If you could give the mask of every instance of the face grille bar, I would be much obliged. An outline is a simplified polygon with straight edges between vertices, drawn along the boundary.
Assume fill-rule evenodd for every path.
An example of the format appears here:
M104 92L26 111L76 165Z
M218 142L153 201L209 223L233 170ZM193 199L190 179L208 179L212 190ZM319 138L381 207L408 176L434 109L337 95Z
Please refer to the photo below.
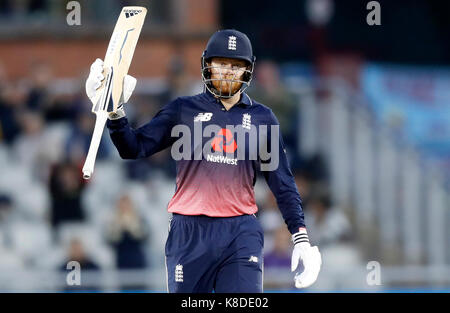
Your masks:
M240 80L236 79L236 75L242 70L235 71L232 79L224 79L221 72L226 68L214 66L206 66L206 63L203 59L202 64L202 81L209 92L218 97L223 98L230 98L239 91L242 93L248 88L252 79L253 70L253 66L249 69L243 70L242 77L249 77L248 80ZM222 85L224 82L230 84L230 88L228 94L222 94ZM211 69L219 69L222 71L219 71L220 78L214 78L216 79L211 78ZM234 93L232 93L232 87L231 89L233 83L242 83L241 87ZM217 90L213 85L213 81L220 81L220 90Z

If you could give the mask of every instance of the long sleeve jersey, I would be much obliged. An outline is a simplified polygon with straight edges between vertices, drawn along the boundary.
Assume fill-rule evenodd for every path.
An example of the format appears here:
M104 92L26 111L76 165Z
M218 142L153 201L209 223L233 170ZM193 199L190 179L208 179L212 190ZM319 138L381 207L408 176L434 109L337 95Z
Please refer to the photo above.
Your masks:
M187 215L205 215L213 217L228 217L254 213L258 211L254 195L254 188L258 170L262 173L276 199L279 208L290 232L294 234L305 225L301 199L286 157L286 152L281 134L277 131L279 127L278 121L270 108L253 100L246 93L242 94L240 101L227 111L223 105L216 97L207 91L196 96L180 97L165 105L150 122L136 129L131 128L126 117L115 120L108 120L107 125L112 140L122 158L127 159L145 158L171 146L172 157L176 159L177 171L175 192L167 207L169 212Z

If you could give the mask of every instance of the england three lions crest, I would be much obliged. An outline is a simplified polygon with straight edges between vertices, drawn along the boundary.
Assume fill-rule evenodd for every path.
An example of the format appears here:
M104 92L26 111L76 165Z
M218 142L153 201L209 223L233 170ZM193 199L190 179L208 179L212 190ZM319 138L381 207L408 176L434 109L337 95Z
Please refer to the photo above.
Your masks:
M244 128L250 130L251 128L251 115L247 113L245 113L244 115L243 113L242 126Z

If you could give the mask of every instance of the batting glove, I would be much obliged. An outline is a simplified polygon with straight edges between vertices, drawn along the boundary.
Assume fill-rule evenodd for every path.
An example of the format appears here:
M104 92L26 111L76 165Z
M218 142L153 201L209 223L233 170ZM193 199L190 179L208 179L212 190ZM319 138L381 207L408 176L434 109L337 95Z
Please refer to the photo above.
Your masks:
M294 279L296 288L305 288L311 286L316 280L318 276L322 262L320 253L317 246L311 247L306 230L305 228L300 228L298 232L292 235L292 239L294 244L294 248L291 261L291 271L294 272L297 268L301 260L304 268L302 272L297 272Z
M86 87L86 93L89 99L93 102L96 90L101 86L102 82L105 78L103 71L103 62L101 59L97 58L90 68L90 73L86 82L85 89ZM129 75L125 75L123 83L123 92L119 101L118 109L114 112L109 114L108 119L118 119L125 116L125 112L123 108L123 103L127 103L133 92L135 88L137 82L136 78Z

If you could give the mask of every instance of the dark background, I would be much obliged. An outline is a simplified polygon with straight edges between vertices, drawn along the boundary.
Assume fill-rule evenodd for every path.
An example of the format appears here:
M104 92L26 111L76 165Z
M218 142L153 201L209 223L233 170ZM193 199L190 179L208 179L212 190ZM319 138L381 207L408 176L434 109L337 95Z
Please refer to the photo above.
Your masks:
M257 1L226 0L221 2L221 20L224 28L235 28L247 33L255 35L251 38L255 52L260 58L270 57L282 61L299 60L310 61L317 57L314 50L321 52L340 52L352 50L358 51L369 60L387 62L423 64L450 64L450 45L448 38L450 31L450 20L448 16L450 5L448 1L401 0L391 1L379 1L381 8L381 26L369 26L366 22L366 16L370 11L366 9L367 1L334 1L334 12L328 24L321 29L311 26L305 11L306 1L287 0L283 1L273 1L267 0Z

